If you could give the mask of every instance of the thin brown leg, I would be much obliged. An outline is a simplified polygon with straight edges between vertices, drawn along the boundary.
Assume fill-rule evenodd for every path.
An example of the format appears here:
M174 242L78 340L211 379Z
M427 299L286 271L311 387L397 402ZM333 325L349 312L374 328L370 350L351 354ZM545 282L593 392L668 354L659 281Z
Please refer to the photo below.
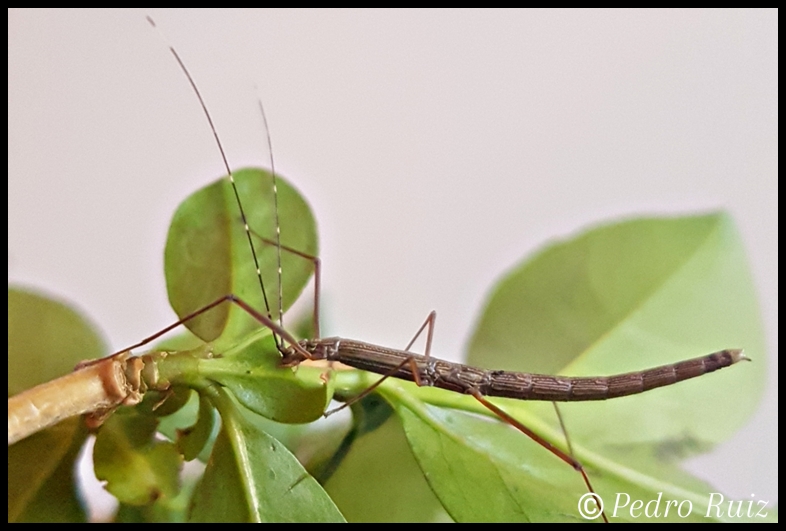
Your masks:
M572 456L575 456L572 446L562 415L557 403L556 402L552 402L562 431L565 438L566 445L568 449L568 453Z
M580 462L570 455L561 450L540 436L497 406L490 402L479 392L475 390L470 393L483 405L493 412L501 419L526 435L579 472L581 475L588 490L593 496L598 507L601 507L601 502L590 482L589 478ZM604 511L601 511L601 515L605 523L609 523Z
M295 338L288 332L276 323L266 316L257 311L243 300L232 294L222 297L195 311L163 329L133 345L118 352L112 355L121 354L145 345L167 333L194 318L207 312L225 302L230 302L236 304L259 322L277 333L291 345L291 346L308 359L313 359L313 356L300 346Z
M405 359L374 383L357 395L348 400L340 406L331 410L324 412L322 416L327 417L357 402L367 396L379 386L383 381L392 376L400 369L408 363L414 362L414 358L405 358ZM413 367L413 374L417 375L417 371L416 367Z
M411 347L426 327L428 326L428 331L424 356L429 357L432 343L436 317L436 311L431 311L427 318L407 345L404 350L409 351Z

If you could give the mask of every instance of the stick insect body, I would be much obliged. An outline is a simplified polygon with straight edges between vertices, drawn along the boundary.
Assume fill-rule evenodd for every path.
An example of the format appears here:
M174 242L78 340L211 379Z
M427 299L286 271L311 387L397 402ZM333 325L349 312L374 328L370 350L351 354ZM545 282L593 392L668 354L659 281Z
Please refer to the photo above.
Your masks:
M709 373L747 359L740 350L725 350L697 358L643 371L607 377L565 377L483 369L437 359L430 356L436 313L431 313L408 346L402 351L348 339L319 337L318 306L320 282L319 262L317 258L281 245L276 206L276 237L273 241L257 235L248 225L241 201L228 163L208 110L196 85L186 67L173 47L168 46L199 100L214 136L232 185L246 233L266 307L264 312L258 311L235 295L226 295L184 317L176 323L132 347L141 346L199 315L227 302L236 304L262 324L273 331L277 347L282 356L281 368L294 367L307 360L337 361L355 368L383 375L378 381L359 395L356 400L370 393L387 378L391 377L413 381L420 386L432 386L472 396L502 420L528 436L580 473L588 491L594 496L595 491L583 466L572 454L555 446L485 398L494 396L528 400L563 401L604 400L643 392ZM299 341L284 329L280 321L282 297L279 291L279 323L273 319L254 246L254 237L268 245L275 245L279 256L279 290L281 285L280 252L291 252L313 262L315 270L314 338ZM417 338L428 327L424 356L408 351ZM275 172L273 168L274 198L276 202ZM607 521L606 515L601 510L600 515Z

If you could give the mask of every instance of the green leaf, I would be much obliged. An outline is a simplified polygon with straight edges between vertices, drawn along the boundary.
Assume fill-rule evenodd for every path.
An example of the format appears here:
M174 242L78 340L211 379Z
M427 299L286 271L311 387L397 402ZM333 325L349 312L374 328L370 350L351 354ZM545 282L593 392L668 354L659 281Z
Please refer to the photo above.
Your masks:
M86 318L61 302L23 288L8 287L8 392L9 396L71 372L77 363L83 360L103 357L107 351L103 340ZM78 418L71 418L8 447L8 521L85 521L86 515L80 500L74 476L75 461L87 435Z
M221 389L213 389L213 397L221 415L223 424L213 449L206 471L194 495L190 517L192 521L230 522L290 522L343 521L343 517L328 496L291 453L283 445L250 422Z
M760 401L766 368L763 332L755 292L740 238L729 215L721 213L690 217L637 219L594 229L569 241L553 244L509 273L496 287L470 343L468 363L487 368L570 375L608 375L646 369L730 348L743 348L753 362L644 394L608 401L565 405L563 411L571 437L614 452L622 445L640 443L652 444L654 453L666 447L683 457L706 450L731 435L745 423ZM554 421L552 405L528 403L525 408Z
M186 522L190 501L198 480L194 473L186 473L183 477L183 485L175 498L166 500L166 503L156 503L142 506L120 503L113 520L116 523L163 523L167 522L178 523Z
M103 357L108 352L105 343L92 324L83 316L63 303L23 288L8 287L8 395L13 395L39 384L70 373L80 361Z
M172 396L166 392L160 393L155 393L148 391L147 395L157 395L160 404L162 396L167 398L160 407L147 411L147 408L140 410L140 405L136 405L136 410L146 415L158 417L157 431L171 440L175 440L179 430L185 430L197 423L199 412L199 395L191 389L180 385L174 385L170 388ZM168 407L170 399L175 401L177 407L172 408Z
M174 311L182 318L225 295L234 294L263 314L267 315L249 244L229 179L223 178L193 194L177 208L170 227L165 252L165 271L169 298ZM317 253L317 240L315 223L308 205L292 186L277 175L281 244L314 257ZM275 218L271 174L258 168L235 171L234 176L250 227L259 236L273 240L275 236ZM205 314L187 322L186 326L204 341L212 341L220 336L237 338L261 325L240 308L226 302ZM292 304L305 286L313 270L311 262L292 253L282 252L284 310ZM254 236L254 245L272 314L278 316L278 265L276 248Z
M415 461L397 418L390 418L380 426L359 436L343 459L341 465L325 485L327 491L349 522L387 522L444 521L449 519L439 501L434 495Z
M294 369L283 369L279 367L280 357L268 332L263 331L248 337L220 356L200 361L199 370L200 375L227 388L244 407L266 418L285 423L306 423L320 418L332 396L332 387L324 376L328 371L306 367Z
M175 498L179 491L179 474L183 459L172 443L156 440L154 436L158 421L153 417L138 415L128 410L118 410L102 426L97 436L93 454L95 473L98 479L106 482L105 488L121 502L132 505L147 505L160 501L165 502Z
M218 433L217 413L208 400L192 390L188 389L188 400L183 407L166 416L159 418L157 431L175 443L176 447L186 461L190 461L197 458L204 462L208 459L212 445ZM175 386L176 393L180 394L183 387ZM169 402L168 398L163 407Z
M457 521L535 522L548 521L583 521L577 509L579 500L588 493L580 475L552 454L511 427L497 421L447 409L433 407L405 395L399 395L394 401L413 451L425 477L450 515ZM671 466L643 473L634 466L625 465L625 460L609 461L582 446L573 444L576 455L584 464L595 489L604 500L611 521L643 521L623 509L611 513L617 493L625 493L635 500L652 501L662 497L660 519L670 521L713 521L705 517L712 487L693 478ZM551 440L559 439L535 417L528 417L519 413L515 417ZM674 500L691 509L678 516L672 507L669 515L664 511L667 500ZM389 397L390 388L386 388L385 396Z
M446 509L456 521L511 522L529 522L579 519L576 509L576 502L585 491L581 478L577 473L521 434L501 423L404 399L395 401L408 440L424 475Z
M213 433L216 422L216 412L208 400L204 398L200 397L199 402L199 409L197 421L194 425L183 430L178 430L177 447L186 461L190 461L198 457L209 442Z
M8 522L85 522L87 518L76 488L75 462L87 435L80 418L73 417L14 444L8 448Z
M356 447L355 442L364 435L375 431L393 415L393 410L385 400L376 394L371 394L361 400L350 404L352 415L352 424L348 431L336 426L324 431L318 439L320 446L309 449L310 459L307 468L311 473L321 484L325 484L340 466L352 449Z
M584 465L597 493L605 499L607 515L613 520L649 520L626 507L612 514L616 494L624 493L660 509L655 517L669 521L740 520L709 512L713 488L678 469L677 460L705 450L735 431L753 411L761 391L764 369L762 332L754 292L739 238L730 219L724 213L693 217L633 220L603 227L551 246L509 273L494 291L470 346L470 363L487 368L581 375L605 375L644 369L733 347L744 347L755 362L739 364L716 373L643 394L604 402L560 404L576 457ZM450 516L457 521L582 521L577 504L588 491L579 474L553 454L501 420L472 397L388 379L377 389L395 409L422 473ZM566 447L552 404L493 399L500 407L557 447ZM341 374L336 388L357 392L379 377L359 378ZM394 457L381 446L374 459L385 464ZM682 503L683 515L665 511L667 502Z

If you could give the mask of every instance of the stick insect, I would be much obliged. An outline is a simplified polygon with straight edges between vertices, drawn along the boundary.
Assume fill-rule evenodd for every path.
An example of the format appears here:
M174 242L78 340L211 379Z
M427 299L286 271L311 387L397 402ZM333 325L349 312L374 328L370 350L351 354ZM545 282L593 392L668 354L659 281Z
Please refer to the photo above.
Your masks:
M215 139L230 180L265 303L264 313L255 309L235 295L226 295L190 313L171 326L131 347L136 348L148 343L175 327L188 322L225 303L234 303L273 332L277 347L282 356L281 367L294 367L305 361L325 360L338 362L380 374L381 378L355 398L361 398L375 389L386 379L392 377L413 381L419 386L432 386L470 395L500 419L529 437L578 472L597 506L601 503L585 469L573 455L569 440L566 450L560 449L487 399L493 396L531 400L562 401L602 400L635 394L702 375L747 359L740 350L724 350L702 357L644 371L609 377L571 378L485 370L435 359L430 354L436 314L432 312L404 350L397 350L341 338L319 339L319 262L317 258L281 245L277 206L275 210L276 235L273 241L254 232L249 226L231 170L211 117L197 86L187 68L173 47L168 47L188 80L201 105ZM316 296L313 316L315 339L298 341L282 326L281 252L293 253L314 262ZM254 238L261 244L274 245L278 254L278 323L273 319L255 249ZM413 354L409 349L423 330L428 330L424 355ZM275 169L272 169L274 205L277 205ZM597 513L608 523L606 515L600 507ZM267 141L272 163L272 148L268 132ZM264 111L260 103L260 111L264 120ZM152 19L147 20L154 26Z

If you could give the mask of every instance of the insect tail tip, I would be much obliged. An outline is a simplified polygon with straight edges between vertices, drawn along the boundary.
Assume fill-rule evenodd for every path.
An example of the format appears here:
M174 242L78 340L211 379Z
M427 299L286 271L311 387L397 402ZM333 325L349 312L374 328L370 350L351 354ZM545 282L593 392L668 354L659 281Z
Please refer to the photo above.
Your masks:
M747 357L742 349L733 349L728 351L732 358L732 363L736 363L740 361L752 361L751 358Z

